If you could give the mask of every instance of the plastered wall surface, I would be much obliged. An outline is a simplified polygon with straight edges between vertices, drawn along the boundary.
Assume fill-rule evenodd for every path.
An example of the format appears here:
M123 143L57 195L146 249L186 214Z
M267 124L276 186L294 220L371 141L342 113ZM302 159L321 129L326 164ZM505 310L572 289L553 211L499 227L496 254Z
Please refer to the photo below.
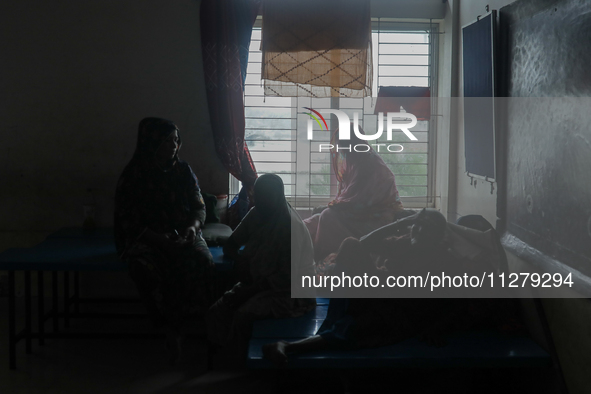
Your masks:
M591 300L584 298L558 298L556 299L543 299L542 303L544 310L567 385L570 393L588 393L591 387L591 380L589 373L591 362ZM521 300L527 303L526 318L533 336L539 342L547 346L542 329L535 321L538 318L533 310L533 303L529 300ZM508 252L509 267L512 272L532 272L531 265ZM566 288L562 290L570 296L578 297L570 290Z
M180 127L183 140L181 157L189 163L199 178L202 189L215 194L227 194L228 175L215 155L203 78L199 23L200 1L186 0L167 2L152 0L101 1L97 2L68 0L57 2L22 1L0 3L0 92L0 111L2 143L0 147L0 251L13 247L29 247L41 242L46 235L64 226L80 226L83 221L83 205L88 200L87 189L92 188L97 209L97 226L112 226L113 200L117 179L134 152L138 122L145 116L157 116L172 119ZM84 294L117 296L136 295L135 288L125 274L87 273L80 278ZM22 293L22 275L17 274L17 294Z
M24 0L17 2L3 2L0 8L0 33L4 39L0 43L0 88L2 92L0 110L2 137L0 160L0 207L0 232L40 233L53 231L59 227L81 225L87 188L91 188L98 206L97 219L99 227L112 225L113 199L117 178L134 152L138 123L145 116L169 117L180 126L183 141L181 156L191 164L205 190L215 193L226 193L227 175L214 153L203 81L199 24L199 1L160 2L155 0L83 2L73 0L46 2ZM0 247L19 246L5 238Z

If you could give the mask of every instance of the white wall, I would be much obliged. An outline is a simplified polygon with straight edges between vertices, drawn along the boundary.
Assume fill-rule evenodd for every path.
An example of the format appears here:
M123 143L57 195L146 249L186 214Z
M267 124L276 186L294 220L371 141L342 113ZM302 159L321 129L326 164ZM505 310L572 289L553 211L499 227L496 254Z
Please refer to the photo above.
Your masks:
M102 1L98 2L71 0L48 2L23 0L2 3L0 11L0 33L4 39L0 42L0 88L3 93L0 114L3 141L0 159L0 207L0 232L11 237L0 240L0 249L30 238L32 233L45 233L63 226L82 225L82 206L87 188L93 188L100 210L97 224L104 226L111 225L113 200L117 177L134 152L138 121L147 116L157 116L171 119L179 125L184 143L180 155L191 164L206 192L223 193L227 191L227 175L215 155L208 117L207 103L203 83L199 22L199 1L183 0L168 2L153 0Z
M456 220L449 217L449 207L455 197L455 187L449 187L455 184L455 167L456 157L455 148L456 120L457 114L452 108L453 102L457 101L450 98L457 95L454 79L457 74L457 44L453 33L457 27L457 15L458 8L452 8L449 3L445 3L446 9L445 16L440 27L439 53L438 88L438 94L440 98L437 102L437 124L435 184L435 206L449 220Z

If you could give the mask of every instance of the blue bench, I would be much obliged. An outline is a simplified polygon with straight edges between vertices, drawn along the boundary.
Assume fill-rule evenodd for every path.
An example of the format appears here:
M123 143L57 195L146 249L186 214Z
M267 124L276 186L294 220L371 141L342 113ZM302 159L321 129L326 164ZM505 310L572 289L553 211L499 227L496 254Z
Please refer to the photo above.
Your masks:
M495 331L480 331L457 332L447 338L447 346L440 348L431 347L415 338L409 339L393 345L384 347L351 351L327 350L289 356L288 368L334 368L338 369L392 367L486 367L490 368L509 367L550 367L553 363L552 357L529 337L523 336L506 335ZM319 304L316 310L298 318L260 321L254 325L252 338L249 343L247 364L250 368L257 369L273 368L274 364L263 358L262 346L280 340L294 341L315 335L326 316L327 306ZM458 224L482 230L494 228L482 216L472 215L463 218ZM502 269L508 269L505 260Z
M16 345L21 339L25 339L27 355L32 352L32 339L38 339L41 346L46 338L69 337L101 338L114 337L133 337L138 335L113 334L107 335L98 333L83 335L77 335L59 332L59 318L63 318L64 326L68 327L70 317L145 317L145 314L100 314L80 313L79 308L80 301L93 302L101 301L130 302L130 299L110 299L106 300L80 299L79 292L79 271L127 271L127 264L118 258L115 247L112 229L97 229L91 233L86 233L80 228L69 227L61 229L50 235L42 243L30 248L12 248L0 253L0 270L8 272L9 284L9 368L16 369ZM52 272L52 309L45 313L44 297L38 297L38 324L37 333L32 328L31 271L37 271L37 282L38 294L44 294L44 272ZM23 271L25 283L24 295L25 301L25 328L18 333L16 329L16 296L15 275L16 271ZM233 262L224 258L221 246L210 247L217 272L230 272ZM62 314L58 310L58 272L63 272L63 287L64 297ZM45 321L53 319L53 329L51 334L46 333ZM73 273L74 291L70 296L70 273Z
M297 355L290 355L288 368L300 369L333 368L337 369L358 368L403 367L475 367L488 368L511 367L548 367L552 365L552 357L529 337L503 334L496 331L487 331L477 331L457 332L447 338L447 346L440 348L432 347L414 338L386 347L348 351L326 350ZM275 368L271 362L263 358L262 345L280 340L294 341L314 335L326 317L327 305L319 305L316 309L301 317L289 319L272 319L256 322L253 328L253 334L249 344L247 364L251 369L260 369Z
M314 335L326 317L328 305L318 305L315 309L302 316L297 318L275 319L269 319L257 321L253 325L252 339L275 339L275 341L282 339L289 340L300 339L304 337Z

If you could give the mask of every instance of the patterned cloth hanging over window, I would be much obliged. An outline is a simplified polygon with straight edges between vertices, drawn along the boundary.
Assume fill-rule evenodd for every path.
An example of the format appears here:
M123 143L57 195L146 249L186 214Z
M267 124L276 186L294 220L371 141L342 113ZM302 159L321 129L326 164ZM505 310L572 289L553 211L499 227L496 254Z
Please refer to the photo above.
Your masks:
M265 0L263 7L262 49L263 55L262 74L265 95L271 96L336 97L360 97L371 96L372 74L370 0Z

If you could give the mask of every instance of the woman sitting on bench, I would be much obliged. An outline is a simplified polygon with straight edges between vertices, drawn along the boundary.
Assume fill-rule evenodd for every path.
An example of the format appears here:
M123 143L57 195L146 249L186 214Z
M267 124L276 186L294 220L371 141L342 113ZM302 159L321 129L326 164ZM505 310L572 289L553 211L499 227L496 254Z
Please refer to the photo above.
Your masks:
M180 357L181 329L186 320L193 315L204 314L213 299L213 259L201 234L201 226L205 219L205 207L196 178L189 165L178 158L181 142L177 127L173 122L158 118L145 118L140 122L136 149L133 157L124 170L117 185L115 200L115 238L117 250L122 260L128 262L130 275L137 285L139 292L156 324L167 328L167 344L172 364Z
M240 281L211 307L207 316L209 340L218 346L225 346L243 360L247 344L251 334L253 321L258 319L296 317L302 315L315 307L315 298L291 298L291 276L296 275L313 275L313 251L310 237L302 221L285 199L283 182L279 176L272 174L265 174L258 178L254 186L254 206L234 231L224 247L224 254L234 260Z
M345 238L350 237L358 238L407 214L403 209L396 185L394 174L379 155L370 147L368 152L356 151L350 147L366 143L352 132L350 141L338 141L338 130L334 133L332 145L339 145L339 152L331 151L335 178L338 180L338 192L336 197L325 207L318 208L314 211L322 210L304 221L310 233L314 246L314 257L317 264L317 273L324 274L331 261L327 258L331 253L335 253ZM351 148L350 152L345 148Z

